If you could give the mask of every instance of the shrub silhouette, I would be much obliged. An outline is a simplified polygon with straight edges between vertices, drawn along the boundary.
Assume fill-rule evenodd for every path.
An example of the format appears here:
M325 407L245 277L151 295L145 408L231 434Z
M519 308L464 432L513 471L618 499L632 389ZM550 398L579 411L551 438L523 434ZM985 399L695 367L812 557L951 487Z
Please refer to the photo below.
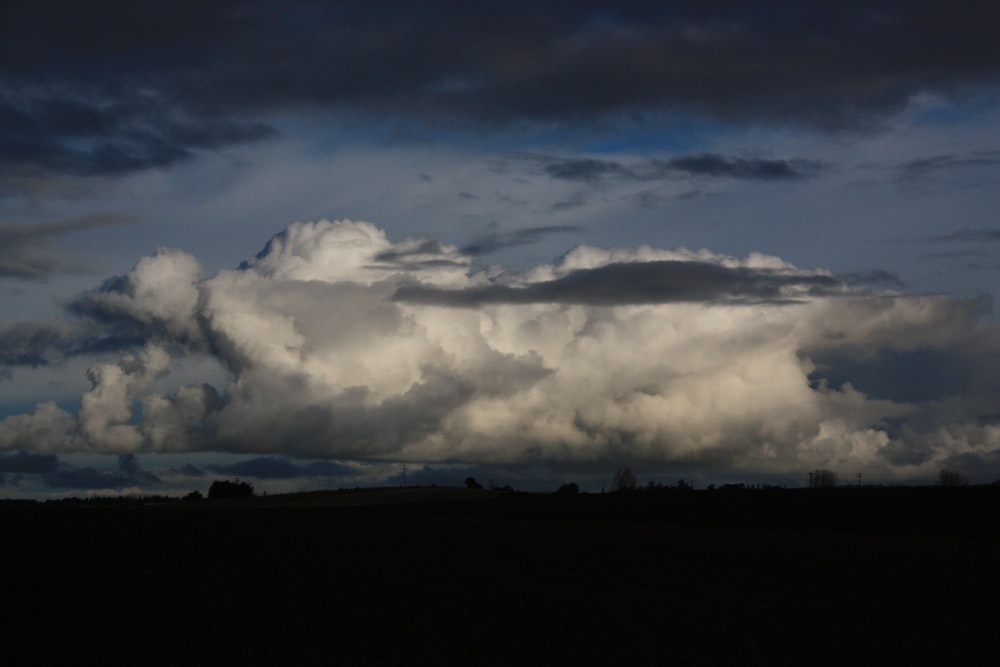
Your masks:
M837 482L837 475L832 471L824 469L818 469L808 473L809 484L809 488L831 488L836 486Z
M234 481L226 480L217 480L212 483L207 496L210 500L226 498L248 497L253 496L254 492L252 485L238 479Z
M635 476L629 467L619 468L613 479L612 490L618 492L624 492L636 490L637 481Z
M472 489L481 489L484 487L473 477L468 477L465 481L465 487Z
M577 484L573 482L562 484L556 492L559 495L579 495L579 488Z
M967 478L956 470L946 468L941 470L939 474L939 485L945 487L950 487L967 486L969 482Z

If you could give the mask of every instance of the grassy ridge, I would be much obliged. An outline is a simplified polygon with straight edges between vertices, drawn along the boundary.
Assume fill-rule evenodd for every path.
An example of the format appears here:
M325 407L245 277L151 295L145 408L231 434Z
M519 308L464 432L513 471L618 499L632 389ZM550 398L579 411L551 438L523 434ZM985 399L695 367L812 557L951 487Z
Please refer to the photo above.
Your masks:
M408 664L414 662L672 664L912 664L918 660L949 664L990 664L998 648L993 609L1000 587L995 567L1000 558L995 493L980 489L805 492L556 497L526 494L505 495L442 489L404 493L369 492L366 499L397 500L353 506L315 506L330 494L258 499L244 507L197 502L195 511L10 506L0 513L12 541L6 548L5 604L18 616L4 627L6 664L63 663L116 655L148 664L199 664L212 660L253 664Z

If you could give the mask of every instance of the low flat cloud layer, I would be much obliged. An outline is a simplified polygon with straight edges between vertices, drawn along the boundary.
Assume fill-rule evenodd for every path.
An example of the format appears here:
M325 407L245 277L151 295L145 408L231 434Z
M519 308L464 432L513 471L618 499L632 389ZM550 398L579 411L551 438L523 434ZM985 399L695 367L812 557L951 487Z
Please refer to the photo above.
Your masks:
M345 472L347 460L509 466L540 464L570 471L621 462L740 474L792 475L816 467L865 472L872 479L926 478L955 460L986 469L1000 463L1000 424L995 420L1000 346L987 301L875 291L821 270L805 270L764 254L734 257L684 249L576 247L553 262L514 272L495 267L474 272L471 254L422 237L393 242L371 223L344 220L293 224L238 268L204 278L197 259L182 251L162 250L67 304L65 321L51 344L33 343L30 323L3 333L37 363L50 363L91 350L118 348L119 356L89 369L91 386L73 412L49 402L0 421L0 464L9 472L43 469L62 485L52 455L91 451L123 457L115 471L93 474L139 481L145 474L130 457L143 453L228 452L254 455L255 460L215 471L275 478ZM190 357L214 357L229 373L229 384L189 383L164 391L171 374ZM911 363L932 362L943 384L913 391ZM286 457L329 460L329 469L297 464ZM6 366L25 362L16 356L3 359Z

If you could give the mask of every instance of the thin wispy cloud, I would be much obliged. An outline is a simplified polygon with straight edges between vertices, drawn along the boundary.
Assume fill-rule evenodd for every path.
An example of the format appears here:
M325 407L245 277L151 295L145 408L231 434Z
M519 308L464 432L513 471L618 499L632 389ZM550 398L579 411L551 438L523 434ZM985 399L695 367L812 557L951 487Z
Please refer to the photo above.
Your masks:
M573 225L550 225L518 229L508 232L493 232L479 237L469 244L462 247L462 252L468 255L475 256L487 255L505 249L531 245L549 236L556 235L570 234L582 231L581 227Z
M0 223L0 278L41 279L63 271L78 270L82 268L65 256L53 251L52 242L61 237L77 232L107 227L134 224L139 220L135 215L118 212L107 212L86 215L65 219L33 223Z
M908 177L918 177L927 173L965 168L989 167L1000 164L1000 151L994 150L992 151L977 151L962 155L951 154L930 156L909 161L900 166L901 173Z
M816 160L793 159L788 160L755 158L732 157L716 154L700 154L648 159L625 162L593 158L563 158L529 154L518 157L525 160L540 163L547 175L555 179L593 183L605 180L634 181L638 182L664 180L680 176L708 178L727 178L752 181L792 181L815 176L826 168L824 164Z
M747 180L766 181L781 181L796 180L815 175L826 167L820 162L800 159L784 160L772 159L729 157L713 154L695 155L678 157L667 160L653 160L651 164L656 170L667 173L680 172L696 176L715 177L724 177Z

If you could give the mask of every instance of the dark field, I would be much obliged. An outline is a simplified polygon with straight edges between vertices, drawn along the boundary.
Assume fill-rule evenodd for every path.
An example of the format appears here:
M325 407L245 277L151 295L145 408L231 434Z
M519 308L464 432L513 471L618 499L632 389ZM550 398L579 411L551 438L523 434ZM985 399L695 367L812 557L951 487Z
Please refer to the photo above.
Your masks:
M0 508L6 542L3 548L3 664L115 662L125 664L407 664L411 663L771 665L996 664L999 646L1000 542L997 488L706 492L562 497L437 489L376 491L120 508L7 505Z

